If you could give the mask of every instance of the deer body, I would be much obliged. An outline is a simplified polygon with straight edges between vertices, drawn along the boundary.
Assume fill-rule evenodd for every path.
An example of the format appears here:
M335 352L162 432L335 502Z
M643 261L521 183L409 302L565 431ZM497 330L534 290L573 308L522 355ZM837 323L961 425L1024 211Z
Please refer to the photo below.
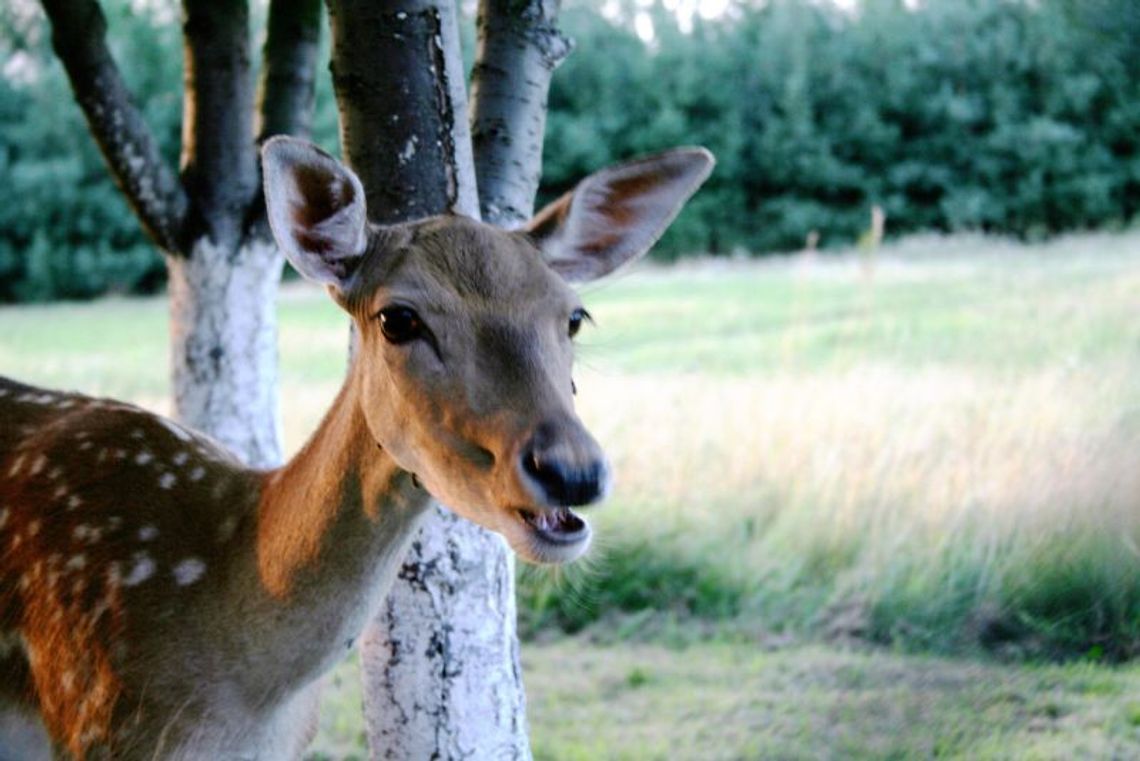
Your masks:
M329 157L301 141L276 139L265 148L267 206L277 241L300 272L324 284L356 323L360 347L344 386L313 437L287 465L269 472L248 469L212 441L155 415L118 402L47 391L0 378L0 760L46 756L49 737L57 754L80 758L296 758L314 734L317 680L347 652L379 605L431 496L500 534L527 560L558 563L584 552L590 530L569 507L599 500L609 477L600 450L572 412L569 339L582 319L566 280L590 279L645 251L712 166L704 152L677 152L596 175L538 216L527 233L506 233L460 217L441 217L389 228L366 225L359 181Z
M61 395L0 380L0 418L16 424L5 428L0 474L5 481L4 537L9 548L0 562L0 621L22 625L0 633L0 641L11 642L19 632L32 674L24 689L35 694L48 725L69 728L61 740L69 748L107 740L105 726L120 727L112 745L125 757L287 757L301 751L313 727L310 715L275 724L275 718L307 708L304 690L348 651L386 588L429 498L352 423L351 381L309 445L286 468L262 473L243 469L214 444L144 411L74 395ZM161 728L136 723L136 717L169 716ZM63 404L68 410L52 419L50 412ZM29 432L13 441L12 428ZM283 740L291 752L273 752ZM21 399L38 399L31 411ZM109 506L92 515L91 504Z

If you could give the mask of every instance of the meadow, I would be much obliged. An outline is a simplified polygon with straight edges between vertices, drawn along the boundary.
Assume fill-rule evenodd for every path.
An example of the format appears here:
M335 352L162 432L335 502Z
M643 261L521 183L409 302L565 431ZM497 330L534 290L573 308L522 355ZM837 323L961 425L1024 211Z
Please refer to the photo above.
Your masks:
M1070 236L1034 246L970 236L911 238L876 251L644 266L584 295L597 324L582 331L577 378L581 414L611 454L619 479L613 498L591 514L598 539L589 561L564 571L521 570L520 611L535 750L538 759L631 758L1140 757L1140 669L1119 663L1140 654L1140 233ZM22 380L129 399L160 411L166 410L165 302L157 299L0 308L0 370ZM318 289L291 283L281 293L281 394L288 450L296 449L332 398L344 371L345 322ZM352 663L337 673L317 752L333 759L361 753Z

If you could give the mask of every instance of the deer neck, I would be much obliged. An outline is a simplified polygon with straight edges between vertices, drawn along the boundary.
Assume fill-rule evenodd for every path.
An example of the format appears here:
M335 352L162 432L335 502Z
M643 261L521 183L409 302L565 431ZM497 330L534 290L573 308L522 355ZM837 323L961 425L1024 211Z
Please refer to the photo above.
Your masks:
M292 460L280 469L265 474L257 510L256 561L260 585L274 602L296 609L306 620L323 619L326 626L352 627L378 604L430 499L407 472L400 469L372 438L362 415L359 373L353 371L315 434Z

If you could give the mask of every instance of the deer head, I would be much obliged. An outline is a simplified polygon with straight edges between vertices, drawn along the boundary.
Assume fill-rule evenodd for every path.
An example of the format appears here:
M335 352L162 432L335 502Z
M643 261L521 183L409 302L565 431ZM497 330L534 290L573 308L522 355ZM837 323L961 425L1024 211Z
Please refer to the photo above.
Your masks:
M357 331L358 349L351 372L358 385L359 412L376 444L435 497L461 515L503 535L520 557L535 562L563 562L579 556L589 544L590 526L570 508L592 504L606 496L612 476L602 450L573 411L573 339L589 316L571 285L594 280L645 254L712 170L713 156L701 148L679 149L602 170L541 211L524 229L509 232L453 214L388 227L368 223L360 179L330 156L305 141L280 137L269 141L262 150L270 227L289 261L304 276L325 285L335 302L351 316Z

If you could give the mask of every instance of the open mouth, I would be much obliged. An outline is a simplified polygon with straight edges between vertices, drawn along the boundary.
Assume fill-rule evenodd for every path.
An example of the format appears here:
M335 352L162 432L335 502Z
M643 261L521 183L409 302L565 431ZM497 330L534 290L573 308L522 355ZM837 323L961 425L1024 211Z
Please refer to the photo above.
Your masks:
M547 509L519 509L518 512L522 520L531 530L534 535L543 540L552 544L569 545L580 543L589 537L590 531L588 523L567 506Z

